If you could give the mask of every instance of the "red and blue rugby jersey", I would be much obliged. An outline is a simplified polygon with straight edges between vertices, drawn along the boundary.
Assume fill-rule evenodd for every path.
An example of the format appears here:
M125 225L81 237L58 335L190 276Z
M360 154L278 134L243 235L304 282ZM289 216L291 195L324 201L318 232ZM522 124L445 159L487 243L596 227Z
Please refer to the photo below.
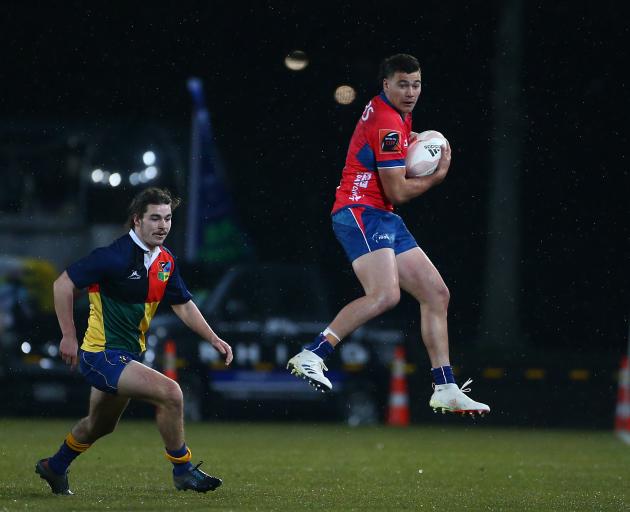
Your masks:
M361 205L369 206L393 212L393 205L384 194L378 171L384 169L405 166L405 160L412 123L411 113L404 116L390 103L383 91L367 104L351 138L341 181L336 193L333 213L342 207Z
M159 253L147 270L144 257L147 251L139 245L128 234L116 240L109 246L96 249L87 256L68 267L66 271L76 287L80 289L88 287L90 306L88 325L81 348L89 352L98 352L108 349L119 349L134 353L142 353L145 349L145 334L160 302L164 301L170 305L187 303L192 297L179 274L173 255L165 247L159 248Z

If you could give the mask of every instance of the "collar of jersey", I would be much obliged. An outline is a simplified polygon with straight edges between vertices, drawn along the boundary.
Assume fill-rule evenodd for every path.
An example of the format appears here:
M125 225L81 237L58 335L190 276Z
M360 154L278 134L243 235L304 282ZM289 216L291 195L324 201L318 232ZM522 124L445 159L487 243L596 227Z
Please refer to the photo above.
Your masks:
M389 101L384 92L385 91L381 91L380 95L379 95L383 101L400 115L404 123L405 119L406 115L405 115L401 112Z
M136 234L133 229L130 229L129 234L132 239L144 252L148 252L150 254L152 253L148 247L142 242ZM161 247L157 246L156 247L157 252L160 252L160 248Z
M132 229L129 231L129 235L132 239L144 252L144 265L148 272L150 267L155 260L161 252L161 249L158 245L152 253L144 243L143 243Z

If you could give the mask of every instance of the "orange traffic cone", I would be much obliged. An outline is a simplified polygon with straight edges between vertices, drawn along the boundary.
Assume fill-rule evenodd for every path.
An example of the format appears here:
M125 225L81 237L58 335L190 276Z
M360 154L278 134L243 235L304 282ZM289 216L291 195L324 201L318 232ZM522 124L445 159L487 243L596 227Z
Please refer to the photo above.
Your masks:
M405 373L405 352L404 347L398 346L395 350L392 365L392 372L390 390L389 407L387 421L387 425L398 426L408 426L410 422L407 385Z
M163 367L163 374L172 379L177 381L177 369L176 348L176 344L174 340L170 339L165 342L164 348Z
M615 432L625 442L630 443L630 371L628 357L624 356L622 359L619 375L617 402L615 418Z

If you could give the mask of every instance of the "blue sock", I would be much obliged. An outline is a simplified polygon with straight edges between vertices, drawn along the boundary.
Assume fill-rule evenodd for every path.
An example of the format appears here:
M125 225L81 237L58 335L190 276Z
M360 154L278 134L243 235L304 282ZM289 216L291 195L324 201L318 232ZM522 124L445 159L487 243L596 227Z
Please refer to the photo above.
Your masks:
M325 360L329 356L333 353L334 347L330 344L325 336L321 332L311 344L304 347L304 349L311 351L320 357Z
M57 452L53 456L48 459L48 465L51 470L59 475L63 475L75 458L89 448L90 444L78 442L71 433L69 433Z
M453 374L452 369L450 365L436 368L432 368L431 371L435 385L451 383L456 383Z
M173 466L173 474L176 476L183 474L191 468L190 457L184 462L176 462L172 459L185 459L189 452L187 445L186 446L185 442L179 450L166 450L167 458L172 462Z

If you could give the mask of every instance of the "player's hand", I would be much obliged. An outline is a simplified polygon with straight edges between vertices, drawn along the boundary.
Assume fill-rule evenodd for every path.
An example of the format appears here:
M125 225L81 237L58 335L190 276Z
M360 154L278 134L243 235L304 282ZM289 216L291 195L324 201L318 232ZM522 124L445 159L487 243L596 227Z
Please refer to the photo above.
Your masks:
M441 146L441 156L437 166L436 170L431 177L435 179L436 184L444 180L448 172L452 159L451 148L449 143L446 139L446 144Z
M419 133L411 131L410 134L408 143L410 144L412 143L418 138L419 134Z
M77 364L78 342L76 336L64 335L60 343L60 357L66 364L70 365L72 370L76 369Z
M210 341L211 345L220 353L224 356L226 366L229 366L233 359L233 355L231 346L221 338L217 337L216 339Z

